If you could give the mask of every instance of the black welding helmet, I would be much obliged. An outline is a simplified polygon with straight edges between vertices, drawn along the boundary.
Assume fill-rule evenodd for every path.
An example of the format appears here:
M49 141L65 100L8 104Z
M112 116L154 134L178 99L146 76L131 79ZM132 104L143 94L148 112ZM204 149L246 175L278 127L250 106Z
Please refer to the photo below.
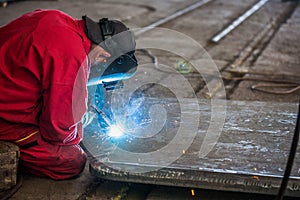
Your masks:
M94 85L103 83L112 82L123 80L129 78L133 76L136 70L138 65L137 60L134 54L136 45L133 33L122 23L116 20L109 20L106 18L101 19L98 23L95 22L86 16L82 16L85 21L85 31L89 39L94 43L99 45L112 55L107 60L107 61L91 68L91 77L89 81L88 80L88 85Z

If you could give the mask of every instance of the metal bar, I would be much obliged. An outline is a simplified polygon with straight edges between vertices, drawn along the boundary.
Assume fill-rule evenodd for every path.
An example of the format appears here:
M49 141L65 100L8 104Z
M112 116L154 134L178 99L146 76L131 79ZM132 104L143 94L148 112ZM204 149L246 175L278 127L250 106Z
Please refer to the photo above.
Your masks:
M242 15L235 20L228 26L222 31L211 39L211 41L216 43L218 42L229 33L238 26L250 16L258 10L266 3L270 0L261 0L253 6Z
M194 10L206 4L212 0L201 0L196 3L189 6L170 15L151 24L139 30L140 31L135 32L136 37L137 36L150 30L161 25L170 21L176 18Z

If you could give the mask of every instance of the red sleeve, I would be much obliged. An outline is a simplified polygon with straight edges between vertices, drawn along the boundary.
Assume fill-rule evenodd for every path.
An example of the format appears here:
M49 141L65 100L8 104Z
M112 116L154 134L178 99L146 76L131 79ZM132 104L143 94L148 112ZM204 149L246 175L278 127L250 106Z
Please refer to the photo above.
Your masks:
M47 33L39 37L39 51L43 60L43 96L42 94L43 107L40 116L40 133L43 139L48 142L53 144L62 145L78 144L82 138L82 128L81 119L86 110L87 92L86 86L88 75L87 53L84 47L82 39L75 31L62 27L55 27L55 31L53 31L47 35Z
M82 138L81 118L86 110L86 92L84 88L79 89L79 88L68 85L55 84L51 84L49 88L44 92L43 96L43 100L44 106L40 118L40 133L44 140L49 142L53 144L64 145L74 144L78 144ZM73 90L77 90L77 93ZM83 93L79 95L78 93Z

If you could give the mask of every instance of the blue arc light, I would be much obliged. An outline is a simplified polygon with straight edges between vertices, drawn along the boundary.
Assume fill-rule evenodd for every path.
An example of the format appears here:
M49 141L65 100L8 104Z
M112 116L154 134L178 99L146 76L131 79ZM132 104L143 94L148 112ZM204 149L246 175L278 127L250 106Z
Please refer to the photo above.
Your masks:
M112 125L109 130L108 132L108 136L112 137L113 138L117 138L121 137L124 133L121 128L117 125Z

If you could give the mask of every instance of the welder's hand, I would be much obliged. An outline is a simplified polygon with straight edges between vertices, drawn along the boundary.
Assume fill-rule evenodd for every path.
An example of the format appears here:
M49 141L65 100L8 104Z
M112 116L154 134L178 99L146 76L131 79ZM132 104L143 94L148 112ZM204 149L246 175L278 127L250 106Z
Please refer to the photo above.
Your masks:
M86 112L83 116L81 122L82 120L82 124L83 128L84 128L90 124L96 116L97 115L93 112L90 111Z
M106 59L110 57L111 55L100 46L98 45L92 44L91 49L88 56L92 65L97 64L101 62L106 62Z

